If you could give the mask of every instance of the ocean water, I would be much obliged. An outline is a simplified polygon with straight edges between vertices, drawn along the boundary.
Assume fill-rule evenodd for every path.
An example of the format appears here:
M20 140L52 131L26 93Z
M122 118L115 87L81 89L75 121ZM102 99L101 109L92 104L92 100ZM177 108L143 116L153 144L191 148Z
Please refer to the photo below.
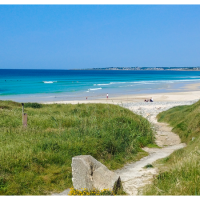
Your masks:
M200 72L196 71L147 71L107 70L12 70L0 69L0 100L13 100L21 102L32 102L36 101L41 102L48 101L71 100L85 100L86 98L91 99L105 98L107 93L112 97L131 94L154 93L162 92L183 91L184 85L191 83L200 83Z

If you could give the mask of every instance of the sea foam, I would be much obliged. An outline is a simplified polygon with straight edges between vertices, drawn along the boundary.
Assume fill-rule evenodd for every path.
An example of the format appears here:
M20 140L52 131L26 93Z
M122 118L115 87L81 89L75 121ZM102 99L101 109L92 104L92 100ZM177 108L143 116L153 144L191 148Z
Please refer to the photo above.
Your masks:
M43 81L43 83L47 83L48 84L53 83L58 81Z
M103 88L94 88L92 89L88 89L91 90L99 90Z

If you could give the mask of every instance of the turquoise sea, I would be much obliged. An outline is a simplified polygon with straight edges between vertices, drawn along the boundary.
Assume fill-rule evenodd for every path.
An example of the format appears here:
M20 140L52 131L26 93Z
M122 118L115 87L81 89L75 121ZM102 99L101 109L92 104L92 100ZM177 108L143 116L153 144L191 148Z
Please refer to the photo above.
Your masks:
M21 102L36 102L68 100L85 100L86 98L93 99L105 98L108 92L110 97L133 94L152 93L182 91L185 84L194 83L200 83L200 72L198 71L145 71L117 70L26 70L0 69L0 100L13 100Z

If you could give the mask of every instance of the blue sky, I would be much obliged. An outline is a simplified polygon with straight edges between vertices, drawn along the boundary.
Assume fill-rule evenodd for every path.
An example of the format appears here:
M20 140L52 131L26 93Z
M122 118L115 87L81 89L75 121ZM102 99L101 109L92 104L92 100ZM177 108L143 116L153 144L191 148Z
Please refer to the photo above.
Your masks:
M200 5L38 5L31 5L27 6L19 5L0 5L0 69L69 69L101 67L133 67L137 66L144 67L169 67L200 66Z

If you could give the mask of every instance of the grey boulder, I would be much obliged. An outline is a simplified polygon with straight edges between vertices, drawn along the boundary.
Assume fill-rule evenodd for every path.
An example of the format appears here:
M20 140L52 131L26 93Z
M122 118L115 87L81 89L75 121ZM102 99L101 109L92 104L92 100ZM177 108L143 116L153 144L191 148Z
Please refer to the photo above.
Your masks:
M104 165L91 156L89 155L81 155L72 158L72 180L74 188L80 190L86 188L90 190L95 188L99 190L107 189L112 190L114 185L115 181L117 181L118 177L115 173L111 171Z

